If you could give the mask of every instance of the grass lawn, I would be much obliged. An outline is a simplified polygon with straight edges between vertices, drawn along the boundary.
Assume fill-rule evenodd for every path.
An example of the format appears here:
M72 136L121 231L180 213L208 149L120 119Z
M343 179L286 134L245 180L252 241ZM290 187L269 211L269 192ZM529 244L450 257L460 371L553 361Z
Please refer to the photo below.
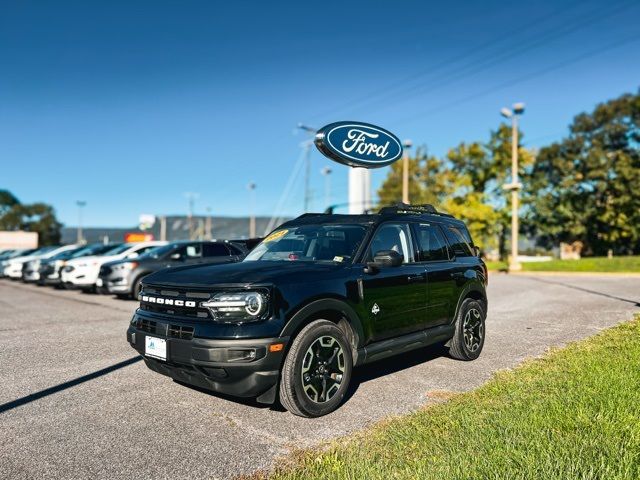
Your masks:
M429 407L408 416L387 421L363 433L335 442L319 452L306 451L295 455L291 465L282 465L267 478L280 479L499 479L640 479L640 316L633 321L607 330L592 338L555 351L541 358L529 361L512 371L502 372L484 386L472 392L455 395L446 402Z
M640 256L620 256L609 259L606 257L593 257L583 258L579 260L553 260L545 262L530 262L522 263L523 271L586 272L640 272ZM507 268L506 262L487 262L488 270L502 270Z

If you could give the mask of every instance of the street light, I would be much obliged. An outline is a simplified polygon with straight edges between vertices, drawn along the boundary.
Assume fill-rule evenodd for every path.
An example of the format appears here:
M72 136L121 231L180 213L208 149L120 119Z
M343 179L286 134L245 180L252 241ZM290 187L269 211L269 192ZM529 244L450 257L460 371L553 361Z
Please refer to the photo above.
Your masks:
M249 234L249 238L256 238L256 230L255 207L255 193L256 185L253 181L246 186L250 192L250 211Z
M508 267L509 271L519 271L522 267L518 260L518 245L519 223L518 215L519 203L519 191L523 186L518 180L518 117L524 113L525 107L524 103L515 103L511 109L505 107L500 110L501 115L506 118L511 120L512 128L512 158L511 183L503 185L503 189L511 191L512 208L511 237L511 254Z
M212 232L212 218L211 216L212 208L208 206L205 210L206 210L207 215L205 225L205 237L208 241L213 239Z
M194 206L195 199L199 197L199 193L189 192L185 192L184 194L188 201L188 218L189 236L189 240L194 240L193 216Z
M321 169L321 173L325 178L325 205L329 207L331 200L331 189L330 176L333 170L328 166L326 166Z
M305 162L306 166L305 173L305 184L304 207L304 213L308 212L309 208L310 198L310 183L311 165L310 160L311 146L313 142L311 139L303 144L305 151ZM312 137L316 135L317 129L307 125L298 122L297 128L306 132L310 134Z
M403 141L404 154L403 159L402 191L402 202L409 205L409 150L412 146L412 141L408 139Z
M86 206L87 202L79 200L75 202L78 207L78 218L77 239L77 243L80 244L84 244L83 232L82 223L82 208Z

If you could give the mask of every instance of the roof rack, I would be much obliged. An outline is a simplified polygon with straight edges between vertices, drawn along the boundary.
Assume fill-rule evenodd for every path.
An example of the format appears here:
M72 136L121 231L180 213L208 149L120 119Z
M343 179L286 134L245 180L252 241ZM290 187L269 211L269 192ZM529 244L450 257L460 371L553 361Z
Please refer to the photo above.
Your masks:
M378 213L381 214L415 214L419 215L426 214L431 214L452 217L451 215L442 212L438 212L434 206L430 204L414 205L407 204L400 202L395 205L381 208Z

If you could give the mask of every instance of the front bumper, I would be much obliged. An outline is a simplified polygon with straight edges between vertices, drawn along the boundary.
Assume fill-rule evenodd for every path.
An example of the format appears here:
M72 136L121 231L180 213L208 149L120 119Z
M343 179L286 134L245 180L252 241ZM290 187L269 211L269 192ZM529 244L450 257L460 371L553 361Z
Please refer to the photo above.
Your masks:
M97 286L112 294L130 294L132 289L129 279L130 273L128 270L123 272L115 272L108 275L100 275L97 282Z
M155 320L151 322L135 315L127 331L127 340L134 349L142 355L147 366L152 370L187 384L221 393L239 397L258 397L258 401L271 404L275 399L275 391L289 338L229 339L209 339L189 337L190 326L179 322ZM167 343L167 361L145 356L145 340L147 336L165 339ZM240 351L255 351L255 359L247 360L230 360ZM268 351L271 344L285 344L278 352Z

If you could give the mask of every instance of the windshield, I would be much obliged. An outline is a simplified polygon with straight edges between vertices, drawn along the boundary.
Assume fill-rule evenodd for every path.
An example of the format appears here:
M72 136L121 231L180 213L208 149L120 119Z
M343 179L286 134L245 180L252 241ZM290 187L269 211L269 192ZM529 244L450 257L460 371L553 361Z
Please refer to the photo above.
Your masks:
M132 247L134 245L131 243L125 243L108 251L107 251L102 254L106 256L117 255L126 251Z
M281 261L332 262L341 263L351 261L362 241L366 231L366 227L361 225L342 225L330 224L328 225L307 225L278 230L272 233L250 252L243 261L254 261L258 260Z
M96 244L87 246L80 249L81 250L74 251L70 258L77 258L92 255L100 255L111 250L121 245L112 243L110 244Z
M66 260L70 258L77 252L83 249L82 247L80 248L72 249L57 253L57 254L51 257L51 260Z
M37 250L31 253L30 255L37 256L43 255L55 249L60 248L60 246L51 246L47 247L44 247Z
M165 255L179 247L182 244L178 243L170 244L154 248L142 254L139 258L160 258L165 256Z

